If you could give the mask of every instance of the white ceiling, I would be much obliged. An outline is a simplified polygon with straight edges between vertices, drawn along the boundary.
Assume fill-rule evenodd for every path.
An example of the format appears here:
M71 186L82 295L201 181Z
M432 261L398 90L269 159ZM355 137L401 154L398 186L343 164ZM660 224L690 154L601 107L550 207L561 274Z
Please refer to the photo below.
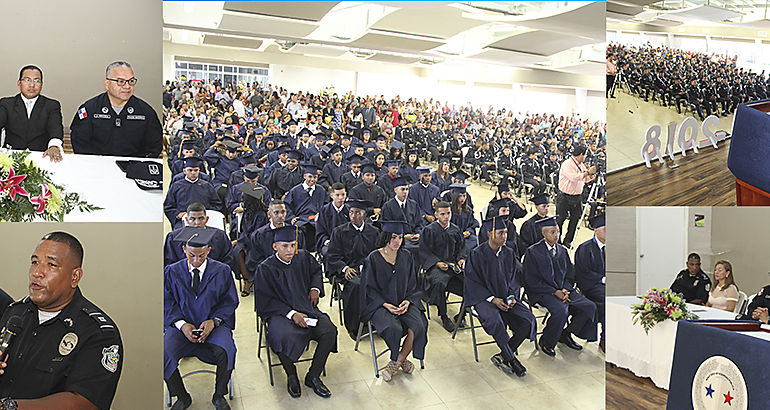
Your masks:
M237 48L266 53L277 49L285 53L335 59L349 59L351 54L364 55L369 60L402 65L421 65L420 60L475 62L527 68L539 68L544 63L559 71L578 73L593 64L583 58L580 51L604 42L605 3L601 1L542 2L470 1L458 2L438 1L418 2L378 1L368 2L346 1L295 2L283 1L226 1L186 2L164 2L164 37L174 43ZM569 50L578 51L570 54L575 60L553 64L552 56Z
M738 26L749 27L764 26L763 20L768 16L770 2L763 0L683 0L679 1L665 0L607 0L607 16L610 23L622 22L641 23L665 26L680 25L721 26Z

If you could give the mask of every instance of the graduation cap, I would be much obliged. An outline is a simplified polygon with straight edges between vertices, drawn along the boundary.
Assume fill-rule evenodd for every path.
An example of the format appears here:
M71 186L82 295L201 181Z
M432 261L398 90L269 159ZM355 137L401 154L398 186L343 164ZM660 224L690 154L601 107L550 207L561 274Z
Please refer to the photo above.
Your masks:
M203 247L209 245L216 231L213 229L208 229L186 226L174 237L174 241L179 242L183 242L185 247Z
M467 193L466 188L471 185L470 184L458 183L453 183L448 187L455 193Z
M225 132L224 129L219 128L215 130L215 135L219 136L220 135L224 135Z
M293 149L288 149L290 150L286 151L288 154L288 158L290 159L299 160L303 158L304 157L302 153L298 151Z
M379 140L385 141L388 139L383 135L379 134L381 135L377 136L376 141L381 141Z
M393 140L390 145L391 148L402 150L405 145L401 142L397 140Z
M321 168L316 165L312 163L303 163L302 166L303 170L303 174L308 173L315 175L317 175Z
M498 191L498 193L507 192L509 192L510 191L509 186L507 183L504 182L497 185Z
M471 176L459 168L458 170L451 174L451 176L460 181L465 181L466 179L470 177Z
M399 165L399 161L397 160L389 160L385 162L385 164L387 167L391 167L395 166L398 167Z
M317 141L324 141L326 138L326 134L322 132L317 132L314 134L313 135Z
M253 179L259 176L260 176L261 169L257 166L252 164L243 168L244 175L249 179Z
M116 161L116 163L122 171L126 172L126 177L133 180L140 189L145 190L157 190L162 189L162 172L161 165L153 161L144 161L130 160L128 161Z
M358 209L365 210L372 206L371 202L367 200L356 200L350 199L346 201L346 203L351 209L354 208Z
M338 152L341 152L341 148L340 146L335 144L335 145L330 146L328 155L332 155Z
M499 209L506 207L510 207L510 201L506 198L501 198L490 202L489 206L492 207L494 214L498 214L499 213Z
M541 228L551 226L557 226L556 220L557 216L551 216L536 221L535 223L538 228Z
M549 200L548 196L544 194L540 194L540 195L535 196L530 200L536 205L538 205L549 204Z
M265 129L260 127L258 127L254 129L254 133L257 135L260 135L265 133Z
M290 146L286 145L284 145L280 147L277 149L279 155L280 154L288 153L293 150Z
M323 146L319 148L319 153L325 155L323 156L327 156L330 154L331 148L329 145L323 145Z
M407 150L407 155L417 155L419 156L418 150L413 149L408 151Z
M226 138L222 140L223 144L228 151L235 152L240 148L242 148L242 144L230 138Z
M371 129L369 128L363 128L361 133L363 134L366 133L371 134Z
M438 161L439 165L441 163L450 163L451 161L451 157L447 156L441 156Z
M298 136L301 137L305 135L311 135L310 129L304 128L303 129L299 131Z
M393 185L394 189L395 188L402 186L408 186L409 182L407 178L403 176L399 176L397 177L392 179L391 181Z
M356 126L348 124L347 126L346 124L346 131L351 132L349 133L355 132L358 128ZM343 136L344 138L344 135Z
M241 185L240 191L244 194L255 199L263 199L264 189L256 185L248 182L246 182Z
M491 232L493 233L492 237L494 238L495 236L494 232L503 229L507 229L506 222L506 218L498 216L494 216L491 218L483 221L483 227L487 232Z
M350 156L347 161L349 165L360 165L366 162L366 158L360 155L356 154L355 154L351 156Z
M371 173L376 173L375 169L373 164L367 162L367 163L362 164L362 166L361 170L362 174Z
M357 140L351 143L353 144L351 144L354 148L363 148L364 146L364 144L360 141Z
M385 221L380 221L382 231L398 235L402 235L408 226L408 222L401 220L389 220Z
M592 229L596 229L605 226L605 213L601 213L589 219L589 225Z
M293 119L289 121L284 125L288 126L297 125L297 122Z
M430 166L420 166L415 170L417 170L419 174L431 173L432 167Z
M344 133L340 136L341 141L342 140L352 140L352 135Z
M197 168L201 168L203 165L203 159L197 156L190 156L192 157L187 157L183 159L183 168L189 168L187 167Z
M274 235L273 238L273 243L278 242L293 242L298 240L298 227L290 224L286 224L283 226L272 230Z

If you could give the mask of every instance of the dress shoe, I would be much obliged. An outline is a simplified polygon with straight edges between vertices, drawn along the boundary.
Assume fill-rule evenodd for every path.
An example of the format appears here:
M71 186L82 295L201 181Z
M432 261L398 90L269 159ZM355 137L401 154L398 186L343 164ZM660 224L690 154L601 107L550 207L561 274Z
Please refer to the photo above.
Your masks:
M171 408L171 410L183 410L189 408L192 403L192 397L188 394L185 396L179 396L177 400L174 403Z
M509 364L506 362L501 353L497 353L499 354L496 354L490 358L491 362L498 368L507 374L511 374L514 372L513 371Z
M216 410L230 410L230 407L227 401L224 397L215 397L217 398L212 398L212 403L215 407Z
M325 398L330 398L331 394L330 390L326 387L319 377L312 377L305 376L305 386L312 388L315 393L319 396Z
M511 361L507 362L512 369L515 374L519 377L523 377L526 373L527 371L525 367L520 362L516 357L513 357Z
M464 315L463 315L462 319L461 319L458 324L458 318L459 314L453 317L453 321L456 323L457 323L458 328L466 328L466 321Z
M444 315L445 316L441 316L442 324L445 330L451 333L453 332L455 328L454 323L448 316Z
M570 348L576 350L582 350L582 346L575 342L572 338L570 333L568 332L564 332L561 337L559 341L560 343L564 343L566 345Z
M296 374L287 377L287 389L291 397L296 398L301 397L301 389L300 384L298 378Z
M552 357L555 357L556 354L554 348L544 346L540 340L538 343L540 347L543 352L544 353Z

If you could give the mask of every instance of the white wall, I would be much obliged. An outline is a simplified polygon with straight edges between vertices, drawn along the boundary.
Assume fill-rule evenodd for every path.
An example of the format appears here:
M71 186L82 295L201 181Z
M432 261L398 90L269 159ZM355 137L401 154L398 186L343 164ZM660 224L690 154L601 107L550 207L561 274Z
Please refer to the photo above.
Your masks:
M689 215L688 209L684 207L637 207L637 294L642 294L652 287L668 287L673 281L677 272L684 268L686 257L688 253L688 233L687 226Z
M279 85L288 88L290 92L301 91L308 91L314 93L318 93L321 89L332 86L339 93L345 93L349 91L355 91L356 87L356 79L355 72L329 69L313 68L275 64L271 64L268 71L269 77L269 83Z

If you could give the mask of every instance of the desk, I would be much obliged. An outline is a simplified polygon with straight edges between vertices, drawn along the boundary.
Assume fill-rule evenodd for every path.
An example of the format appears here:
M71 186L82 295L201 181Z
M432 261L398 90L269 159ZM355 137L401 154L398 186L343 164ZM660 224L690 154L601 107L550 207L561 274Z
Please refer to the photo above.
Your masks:
M651 378L656 386L668 390L677 330L677 322L669 321L660 322L646 334L640 324L633 324L631 305L641 302L636 296L616 296L606 298L606 316L607 330L606 361L620 367L628 369L638 376ZM695 313L702 319L732 320L736 317L734 313L724 311L708 307L688 304L688 308Z
M42 158L42 152L32 152L29 156L40 168L51 172L51 178L56 184L63 185L68 192L77 192L85 201L105 209L82 213L76 209L64 217L64 222L159 222L163 221L161 190L147 191L139 188L132 179L128 179L114 161L119 160L138 159L134 158L73 154L63 154L63 162L53 163L47 158ZM159 164L162 168L162 160L154 159Z

